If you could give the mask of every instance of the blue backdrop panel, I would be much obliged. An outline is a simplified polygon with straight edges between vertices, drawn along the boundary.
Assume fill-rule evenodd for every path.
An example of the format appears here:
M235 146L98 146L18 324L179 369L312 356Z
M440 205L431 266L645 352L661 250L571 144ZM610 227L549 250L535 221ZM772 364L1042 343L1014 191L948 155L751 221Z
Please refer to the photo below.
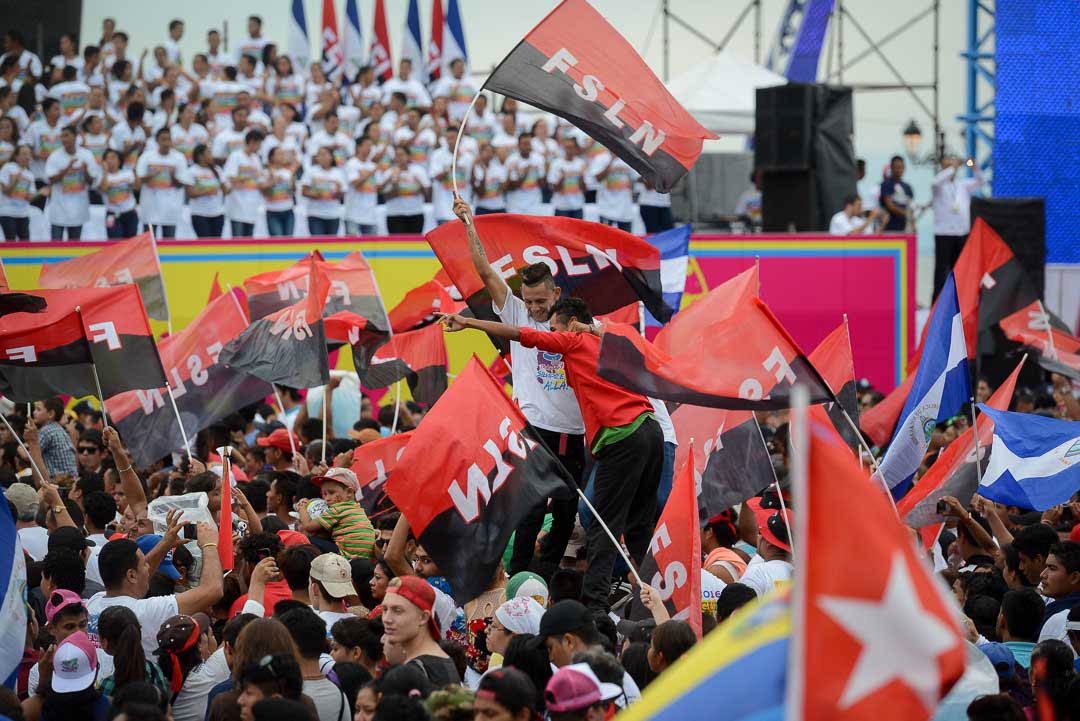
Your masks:
M1080 263L1080 74L1080 3L1076 0L1000 0L996 4L996 73L997 77L993 193L996 197L1046 197L1047 263Z

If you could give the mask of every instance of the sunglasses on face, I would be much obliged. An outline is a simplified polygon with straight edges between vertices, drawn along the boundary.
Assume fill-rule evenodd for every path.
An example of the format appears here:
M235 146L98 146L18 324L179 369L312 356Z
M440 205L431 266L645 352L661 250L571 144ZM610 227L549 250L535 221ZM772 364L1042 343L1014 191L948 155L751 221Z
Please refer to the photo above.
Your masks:
M78 448L78 452L81 454L91 454L100 452L100 449L96 447L83 446Z
M389 543L389 539L379 537L375 541L375 546L380 548L384 548Z

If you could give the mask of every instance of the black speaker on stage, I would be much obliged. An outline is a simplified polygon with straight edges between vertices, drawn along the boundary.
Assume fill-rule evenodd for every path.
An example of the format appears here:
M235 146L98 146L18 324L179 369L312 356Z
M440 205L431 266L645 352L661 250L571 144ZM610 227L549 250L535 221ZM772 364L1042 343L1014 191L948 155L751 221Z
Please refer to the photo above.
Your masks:
M813 166L813 123L815 115L816 86L808 84L789 84L781 86L760 89L756 90L755 133L755 167L767 170L789 170L808 169Z
M763 171L762 200L763 229L768 232L809 231L825 231L832 215L843 207L844 197L855 192L856 186L853 134L853 110L851 89L844 87L793 83L788 85L759 89L756 94L755 166Z
M762 188L763 232L784 233L791 231L801 231L818 230L821 223L815 174L811 168L798 170L767 170L763 173Z
M1014 253L1040 298L1044 297L1046 252L1045 227L1045 198L988 198L974 197L971 201L970 215L972 223L978 218L982 218L1003 240Z

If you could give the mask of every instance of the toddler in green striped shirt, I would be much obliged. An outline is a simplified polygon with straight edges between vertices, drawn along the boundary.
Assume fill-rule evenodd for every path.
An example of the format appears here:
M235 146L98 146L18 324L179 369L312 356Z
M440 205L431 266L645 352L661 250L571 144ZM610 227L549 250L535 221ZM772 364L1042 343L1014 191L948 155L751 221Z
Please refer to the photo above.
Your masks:
M354 499L359 487L358 478L349 468L334 468L328 470L325 475L312 478L312 483L319 487L323 498L329 509L313 520L308 513L306 501L298 503L298 512L305 532L324 530L329 532L341 555L347 559L358 558L374 559L376 533L362 506Z

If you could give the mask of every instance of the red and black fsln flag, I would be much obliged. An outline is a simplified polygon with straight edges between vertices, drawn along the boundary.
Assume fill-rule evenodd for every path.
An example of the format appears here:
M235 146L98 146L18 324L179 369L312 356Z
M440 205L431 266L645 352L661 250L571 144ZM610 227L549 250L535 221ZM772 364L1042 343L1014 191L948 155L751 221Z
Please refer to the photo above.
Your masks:
M157 247L152 233L147 232L128 240L112 243L98 251L61 262L43 264L39 277L39 287L52 289L102 287L133 283L139 286L148 316L156 320L168 320L168 306Z
M242 333L227 343L221 352L218 362L270 382L296 388L309 388L327 383L330 375L322 310L329 290L329 280L316 264L308 267L310 292L297 302L251 323Z
M485 88L565 118L620 157L660 192L667 192L693 166L701 152L704 140L718 137L703 127L675 99L633 48L586 0L564 0L511 51L484 83Z
M435 323L415 331L395 334L387 344L379 348L361 376L361 386L375 388L387 387L402 379L406 380L416 401L429 406L435 403L447 388L447 351L442 326Z
M230 293L218 296L183 330L162 340L158 347L187 436L191 439L200 431L243 407L257 402L274 392L267 382L222 364L219 357L224 345L242 333L248 324L236 297L241 291L234 288ZM106 405L109 414L130 449L137 465L144 467L182 447L183 438L164 386L150 390L131 391L108 399Z
M445 394L425 417L386 483L386 493L406 517L418 539L448 579L458 604L474 598L488 587L514 530L530 510L551 496L568 497L573 493L571 476L552 453L538 439L520 411L475 355Z
M842 413L846 411L857 428L859 410L855 375L848 333L846 324L841 324L828 335L811 353L809 357L810 362L827 382L837 398L839 402L826 404L826 411L835 428L847 444L858 454L860 443L854 429Z
M165 386L165 376L137 285L128 284L114 287L24 291L19 306L36 308L38 312L16 312L0 317L0 394L16 402L29 402L58 394L80 397L98 394L90 364L96 364L102 393L106 398L129 390L158 388ZM45 303L29 302L33 297Z
M752 411L714 409L682 404L670 415L678 438L695 439L693 446L699 486L698 505L702 522L757 495L776 480L770 455ZM676 467L682 466L690 452L690 444L679 443L675 463Z
M748 410L772 410L790 407L790 391L797 382L808 387L812 404L836 400L826 384L795 342L759 297L753 297L739 303L732 314L697 330L694 340L668 353L660 349L660 335L656 345L647 341L634 328L619 324L605 325L598 366L600 376L623 387L650 397L707 407ZM680 335L687 330L682 325L701 315L697 313L679 313L664 331L674 326ZM705 296L691 305L691 309L711 297Z
M429 325L413 331L394 334L388 343L381 345L372 356L363 340L362 331L365 321L354 314L338 313L325 319L327 338L332 343L347 342L352 345L354 362L363 388L385 388L400 380L407 380L415 401L427 405L433 404L447 388L447 375L448 357L441 325Z
M507 282L512 292L520 293L520 269L535 263L546 263L563 297L578 297L585 301L594 315L609 313L641 300L656 319L665 322L671 318L673 311L663 300L659 249L635 236L612 227L573 218L495 214L475 217L476 229L492 266ZM477 319L497 320L490 296L472 264L466 230L460 220L442 224L425 237L452 281Z
M392 475L415 431L408 431L365 443L355 449L351 469L356 475L359 482L356 498L370 518L395 508L385 492L385 483Z

